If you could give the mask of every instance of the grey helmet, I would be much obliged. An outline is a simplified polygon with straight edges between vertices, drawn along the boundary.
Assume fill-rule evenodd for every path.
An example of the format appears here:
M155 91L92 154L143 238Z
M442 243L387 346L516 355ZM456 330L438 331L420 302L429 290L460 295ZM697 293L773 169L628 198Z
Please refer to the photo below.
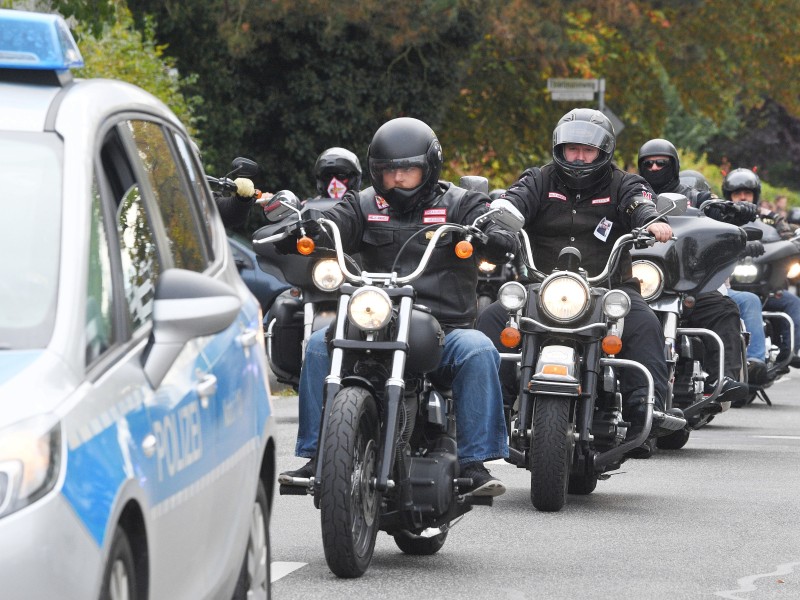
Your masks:
M578 108L569 112L559 120L553 133L552 154L556 169L563 182L571 188L580 190L585 189L601 181L605 175L612 160L616 142L613 126L608 118L600 111L587 108ZM566 144L580 144L594 147L599 150L598 158L590 164L582 161L572 162L566 161L563 150Z
M754 196L753 203L758 204L760 199L761 187L760 179L756 173L749 169L743 168L738 168L729 172L724 179L722 185L722 191L725 199L731 200L733 192L740 190L748 190L752 191Z

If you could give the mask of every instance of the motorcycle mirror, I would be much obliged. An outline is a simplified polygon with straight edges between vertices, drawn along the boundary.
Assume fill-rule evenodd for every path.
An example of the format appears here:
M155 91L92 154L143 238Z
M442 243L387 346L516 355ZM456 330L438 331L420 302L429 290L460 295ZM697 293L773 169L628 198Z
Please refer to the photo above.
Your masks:
M301 206L300 202L294 193L288 190L281 190L274 195L264 206L264 210L267 220L271 222L278 222L284 219L291 213L300 214Z
M742 228L746 234L747 241L761 240L763 236L763 232L760 228L744 226Z
M516 233L520 231L524 226L525 220L521 213L509 200L500 198L491 202L490 209L498 212L493 212L491 216L494 221L500 225L504 229Z
M686 212L688 204L688 199L684 194L670 193L663 193L658 195L656 205L656 209L660 216L673 215L679 216Z
M459 181L459 186L465 189L484 193L488 195L489 191L489 187L488 178L481 176L466 175L461 177Z
M232 170L228 175L229 178L234 176L252 179L256 178L258 175L260 170L259 166L255 161L242 157L237 157L232 161L231 166Z

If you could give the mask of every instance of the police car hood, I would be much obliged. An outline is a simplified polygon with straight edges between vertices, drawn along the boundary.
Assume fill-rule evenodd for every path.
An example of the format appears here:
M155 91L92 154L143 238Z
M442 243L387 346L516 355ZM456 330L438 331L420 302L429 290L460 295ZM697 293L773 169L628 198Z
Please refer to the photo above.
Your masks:
M78 384L78 380L65 362L52 351L44 350L0 350L0 431L7 426L36 415L57 411L58 407L74 390Z

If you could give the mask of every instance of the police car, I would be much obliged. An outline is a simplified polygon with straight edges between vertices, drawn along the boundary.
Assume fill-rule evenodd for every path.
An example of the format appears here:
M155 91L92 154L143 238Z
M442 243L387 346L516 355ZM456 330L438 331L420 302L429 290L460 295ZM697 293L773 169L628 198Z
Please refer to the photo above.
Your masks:
M68 68L82 66L80 54L64 21L59 16L0 9L0 407L0 596L5 600L21 598L253 598L269 596L269 519L275 464L274 433L259 306L238 275L201 166L183 126L165 105L138 87L117 81L73 79Z

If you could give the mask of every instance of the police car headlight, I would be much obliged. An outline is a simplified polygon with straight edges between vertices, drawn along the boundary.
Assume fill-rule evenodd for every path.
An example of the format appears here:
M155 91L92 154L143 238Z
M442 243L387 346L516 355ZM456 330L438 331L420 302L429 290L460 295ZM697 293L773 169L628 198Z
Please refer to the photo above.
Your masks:
M577 276L561 274L556 274L551 276L542 283L539 300L542 308L548 317L558 322L569 322L581 317L588 309L590 296L588 284Z
M376 287L366 286L355 291L348 304L348 318L355 326L364 331L370 332L382 329L389 321L392 311L392 305L391 300L386 292Z
M527 294L524 286L518 282L513 281L505 283L501 286L498 292L498 299L503 308L509 311L516 311L520 309L526 304Z
M639 261L633 261L632 270L633 277L639 279L641 286L641 294L645 301L657 299L663 290L664 284L664 278L662 270L655 264L649 261L641 260Z
M324 259L318 261L314 266L312 272L312 278L313 282L317 288L323 291L330 292L337 290L342 284L344 280L344 276L336 260L334 259Z
M51 419L36 417L0 431L0 517L6 516L31 504L52 490L58 478L61 459L61 430L60 423L53 424Z
M759 266L750 262L746 262L737 265L731 275L731 281L741 283L753 283L758 279L759 273Z
M624 291L618 290L609 290L604 296L602 300L602 311L611 319L617 320L624 318L629 313L631 305L630 297Z
M493 273L498 266L485 260L481 260L478 266L479 271L484 274L489 274Z

